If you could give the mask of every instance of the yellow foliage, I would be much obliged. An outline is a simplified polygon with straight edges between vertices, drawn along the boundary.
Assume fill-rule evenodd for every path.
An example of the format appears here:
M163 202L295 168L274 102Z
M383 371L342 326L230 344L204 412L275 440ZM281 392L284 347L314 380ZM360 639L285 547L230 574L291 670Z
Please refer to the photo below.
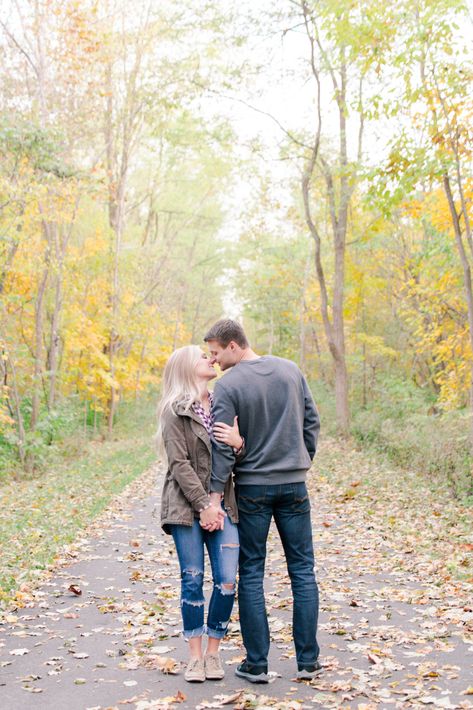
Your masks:
M8 410L9 388L4 385L0 385L0 432L5 429L10 428L14 425L14 421L10 415Z
M403 214L412 218L417 219L421 217L423 212L424 206L421 200L414 198L404 201L400 206Z
M399 356L399 352L386 345L383 336L370 335L362 332L358 332L354 334L355 340L366 346L367 352L370 356L378 356L382 358L386 358L397 359Z
M424 209L424 213L428 218L433 227L439 232L453 237L452 220L446 196L443 190L438 189L430 194L425 203Z

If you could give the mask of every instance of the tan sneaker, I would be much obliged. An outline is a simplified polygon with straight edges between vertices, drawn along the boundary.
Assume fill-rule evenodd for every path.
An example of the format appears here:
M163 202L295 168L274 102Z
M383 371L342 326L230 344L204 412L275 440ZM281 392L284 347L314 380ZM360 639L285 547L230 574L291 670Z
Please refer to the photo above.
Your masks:
M222 679L225 675L224 670L222 666L220 658L218 654L207 654L205 657L205 675L207 679L218 680Z
M206 678L204 660L197 658L191 658L187 666L184 676L186 681L191 682L204 682Z

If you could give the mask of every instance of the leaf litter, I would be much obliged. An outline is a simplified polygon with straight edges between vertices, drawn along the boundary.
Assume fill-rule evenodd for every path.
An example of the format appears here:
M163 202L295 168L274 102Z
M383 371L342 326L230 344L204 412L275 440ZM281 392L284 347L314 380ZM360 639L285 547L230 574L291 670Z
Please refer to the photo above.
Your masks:
M291 631L292 599L284 558L274 526L270 532L267 573L268 582L267 607L272 643L285 670L283 691L276 694L254 693L249 688L210 697L188 707L276 708L280 710L298 710L311 707L346 708L472 708L473 624L472 514L449 495L447 490L412 473L392 469L337 441L324 441L308 480L313 506L314 539L320 595L320 637L324 672L312 681L298 681L292 676L295 660ZM181 685L184 663L172 655L181 626L179 602L178 565L171 541L155 525L152 531L131 523L133 506L149 495L156 473L153 469L136 481L70 546L58 555L56 571L65 579L64 591L78 598L75 604L59 611L48 595L48 585L58 586L43 576L42 586L24 585L4 616L5 632L25 637L46 632L32 627L39 617L23 612L40 608L40 620L79 619L82 607L93 604L101 615L113 615L118 626L113 631L106 625L81 630L80 637L108 634L112 642L106 653L125 672L144 670L174 676ZM127 541L117 545L113 552L117 564L128 569L128 583L121 587L109 583L101 594L93 595L94 579L67 580L69 566L79 560L101 560L98 541L110 529L127 533ZM236 608L222 649L228 675L244 656ZM187 701L181 690L156 700L141 694L118 702L135 705L138 710L171 710ZM86 660L91 654L76 649L77 635L62 639L63 647L75 660ZM51 674L61 675L65 670L62 656L52 656L47 662ZM23 689L29 692L43 692L37 689L24 679ZM91 683L89 677L75 677L76 685ZM97 670L107 665L99 661L94 665ZM137 684L125 677L124 685Z

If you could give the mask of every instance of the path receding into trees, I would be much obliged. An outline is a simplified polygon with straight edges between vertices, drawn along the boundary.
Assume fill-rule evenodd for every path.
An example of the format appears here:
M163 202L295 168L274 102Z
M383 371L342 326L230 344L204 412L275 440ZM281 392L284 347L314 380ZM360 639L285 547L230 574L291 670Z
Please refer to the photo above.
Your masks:
M294 653L291 638L291 605L290 588L276 531L271 532L267 571L267 600L272 639L270 662L271 684L255 687L235 677L234 670L243 654L236 612L222 652L226 670L225 680L191 685L184 682L182 664L187 652L180 630L178 567L172 543L159 528L159 470L148 471L130 487L82 537L62 555L58 566L37 590L23 589L18 596L20 607L5 614L0 630L0 705L3 710L113 708L240 708L269 707L296 710L300 708L473 708L473 620L472 513L450 497L447 489L430 486L414 473L395 471L342 444L328 440L321 445L310 480L317 565L321 599L320 634L324 671L316 681L296 683Z

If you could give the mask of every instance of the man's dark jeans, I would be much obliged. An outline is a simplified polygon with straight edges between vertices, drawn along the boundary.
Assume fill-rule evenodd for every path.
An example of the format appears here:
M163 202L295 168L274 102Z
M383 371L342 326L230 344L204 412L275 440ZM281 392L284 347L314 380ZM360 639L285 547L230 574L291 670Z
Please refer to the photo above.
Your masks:
M319 650L316 638L318 615L318 591L314 570L314 558L310 512L310 503L305 483L290 483L279 485L236 485L239 516L240 553L239 562L239 588L238 592L241 629L248 662L251 666L267 666L270 639L265 604L263 583L264 577L267 539L271 520L273 516L283 545L293 593L293 633L298 667L313 665L318 658Z

